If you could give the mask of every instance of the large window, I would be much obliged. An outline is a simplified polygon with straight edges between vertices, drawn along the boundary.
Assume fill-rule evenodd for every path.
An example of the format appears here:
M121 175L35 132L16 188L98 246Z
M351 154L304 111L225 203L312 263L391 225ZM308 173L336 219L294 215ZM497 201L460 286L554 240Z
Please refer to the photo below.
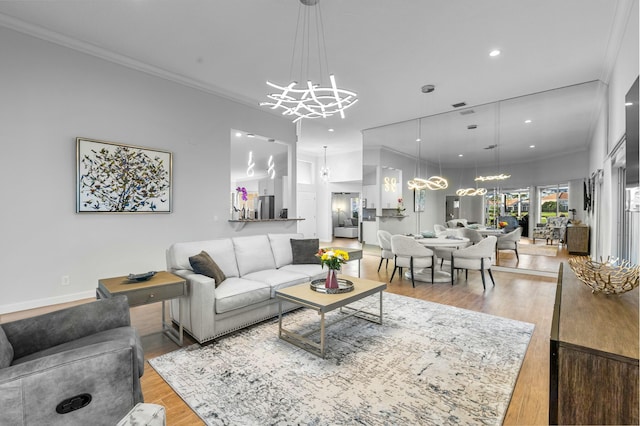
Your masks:
M529 213L530 201L530 195L528 187L521 189L495 189L487 193L485 200L486 212L485 216L486 220L486 225L491 226L496 226L498 217L508 215L513 216L518 220L520 220Z
M539 187L538 192L538 216L540 220L540 223L546 223L548 217L563 216L568 216L568 209L569 193L568 184L558 184L549 186Z

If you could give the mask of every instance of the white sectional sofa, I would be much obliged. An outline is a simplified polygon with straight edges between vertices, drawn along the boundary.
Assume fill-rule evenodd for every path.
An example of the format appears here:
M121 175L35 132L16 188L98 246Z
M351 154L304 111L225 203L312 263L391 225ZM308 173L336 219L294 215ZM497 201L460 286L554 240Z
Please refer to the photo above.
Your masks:
M183 326L200 344L223 335L278 315L278 302L274 295L276 290L327 276L319 263L295 263L290 239L302 240L303 234L267 234L191 242L173 243L167 251L167 270L187 280L187 296L171 302L171 318L178 323L180 317L178 309L182 310ZM223 272L226 279L217 285L214 279L194 272L188 258L198 254L202 251L206 251ZM290 310L296 308L293 304L283 303L283 310Z

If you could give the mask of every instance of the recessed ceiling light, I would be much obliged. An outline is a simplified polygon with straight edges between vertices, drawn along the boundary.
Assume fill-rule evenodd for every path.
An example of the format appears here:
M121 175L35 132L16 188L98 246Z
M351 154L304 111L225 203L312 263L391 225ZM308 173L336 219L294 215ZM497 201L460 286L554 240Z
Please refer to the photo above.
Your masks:
M463 157L463 154L458 154L458 157Z
M532 120L528 119L523 122L526 124L528 124L532 122Z
M248 132L247 137L252 138L256 137L255 136L254 134L250 133L249 134Z
M534 147L535 149L535 145L530 145L529 148L533 149Z
M421 142L421 138L417 138L416 141L417 142Z
M334 132L334 129L333 128L329 128L328 131L330 132Z
M235 135L237 137L241 137L242 135L242 133L240 132L236 132Z
M497 49L492 50L489 54L491 57L495 57L500 55L501 53L501 51Z
M627 102L626 101L625 106L632 106L633 104L633 102Z

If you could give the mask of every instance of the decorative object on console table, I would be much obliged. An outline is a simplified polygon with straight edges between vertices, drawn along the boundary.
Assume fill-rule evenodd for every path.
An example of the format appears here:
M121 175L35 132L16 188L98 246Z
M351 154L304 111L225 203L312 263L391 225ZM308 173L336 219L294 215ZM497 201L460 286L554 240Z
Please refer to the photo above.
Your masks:
M619 261L608 258L603 262L598 262L594 261L588 256L571 257L568 262L571 268L574 272L577 278L592 289L592 293L601 292L605 294L621 294L632 290L638 287L640 267L636 265L631 265L629 261Z
M76 138L77 160L77 201L76 212L147 213L154 212L171 213L172 183L172 154L166 151L83 138Z

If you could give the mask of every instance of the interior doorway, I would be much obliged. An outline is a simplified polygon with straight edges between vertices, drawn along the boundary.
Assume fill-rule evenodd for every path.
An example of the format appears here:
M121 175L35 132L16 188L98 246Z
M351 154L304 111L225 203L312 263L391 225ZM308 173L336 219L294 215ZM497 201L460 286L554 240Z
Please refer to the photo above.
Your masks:
M451 220L456 219L460 219L460 196L446 196L446 201L445 222Z
M344 238L359 238L360 234L359 224L360 206L360 193L354 192L333 192L331 198L332 222L332 233L333 237Z

